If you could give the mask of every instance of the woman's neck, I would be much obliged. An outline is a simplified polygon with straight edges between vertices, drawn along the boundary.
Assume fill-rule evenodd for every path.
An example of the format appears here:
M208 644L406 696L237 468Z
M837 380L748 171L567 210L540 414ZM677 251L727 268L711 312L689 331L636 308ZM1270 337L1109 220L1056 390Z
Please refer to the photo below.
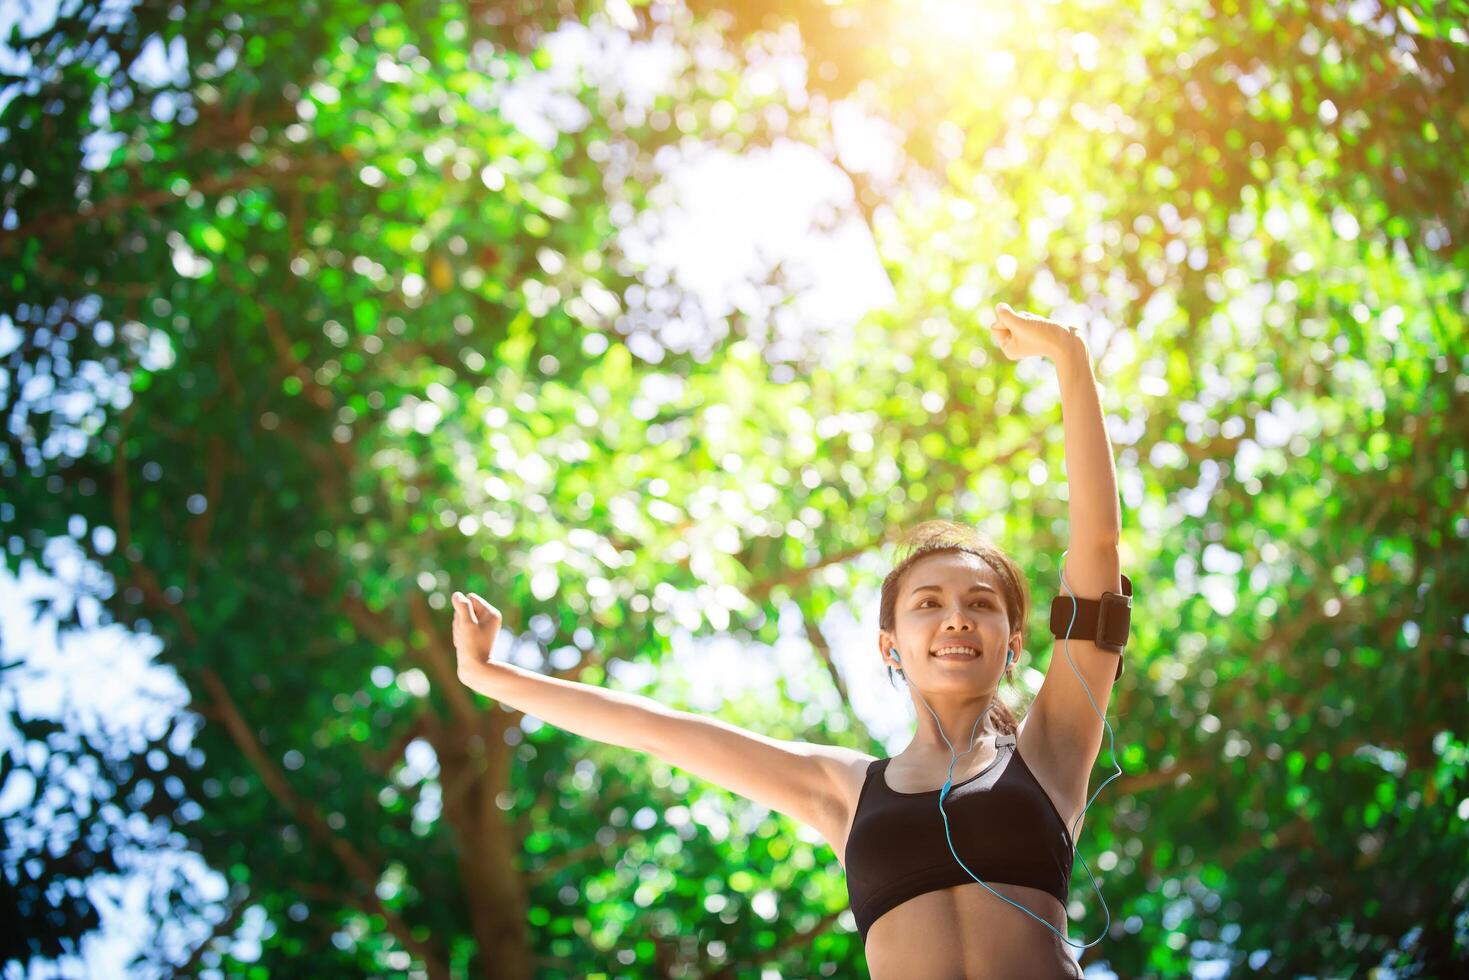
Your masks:
M946 765L953 756L958 756L958 761L962 763L983 754L985 745L993 741L997 733L991 730L975 734L973 750L969 749L970 743L967 735L961 740L954 740L953 751L939 739L936 743L916 738L898 755L919 762L930 762L939 761Z

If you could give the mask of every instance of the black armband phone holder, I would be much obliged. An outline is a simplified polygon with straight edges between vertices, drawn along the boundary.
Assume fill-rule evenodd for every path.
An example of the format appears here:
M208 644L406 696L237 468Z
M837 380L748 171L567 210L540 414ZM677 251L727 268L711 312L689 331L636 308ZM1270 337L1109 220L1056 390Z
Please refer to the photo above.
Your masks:
M1123 673L1123 650L1130 631L1131 598L1133 594L1132 583L1128 576L1122 574L1122 594L1104 591L1100 599L1087 599L1066 595L1054 597L1051 608L1050 629L1056 639L1065 641L1070 626L1069 639L1092 641L1100 649L1118 654L1119 660L1114 682ZM1073 608L1075 612L1075 621L1073 625Z

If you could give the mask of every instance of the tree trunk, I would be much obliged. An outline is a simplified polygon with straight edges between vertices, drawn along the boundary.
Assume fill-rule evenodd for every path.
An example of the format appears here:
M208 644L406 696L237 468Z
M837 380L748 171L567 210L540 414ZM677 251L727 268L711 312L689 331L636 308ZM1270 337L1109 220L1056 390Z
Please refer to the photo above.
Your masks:
M531 942L527 927L528 895L515 858L520 846L510 815L495 805L496 796L509 788L511 751L503 739L503 724L496 711L480 714L483 724L465 738L453 727L444 727L435 743L445 790L444 817L458 839L459 870L468 909L470 930L476 941L478 955L471 963L470 975L498 980L532 980L534 973ZM463 792L451 791L462 785Z

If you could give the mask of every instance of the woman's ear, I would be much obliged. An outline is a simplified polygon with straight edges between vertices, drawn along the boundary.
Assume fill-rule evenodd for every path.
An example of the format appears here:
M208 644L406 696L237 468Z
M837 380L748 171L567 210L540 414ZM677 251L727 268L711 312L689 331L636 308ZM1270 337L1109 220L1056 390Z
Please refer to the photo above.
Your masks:
M890 652L895 645L895 637L885 631L880 631L878 641L879 653L884 666L890 666L901 670L901 662L895 663Z
M1023 649L1012 636L1011 644L1005 648L1005 652L1007 659L1004 669L1004 673L1008 674L1012 674L1015 668L1019 664Z

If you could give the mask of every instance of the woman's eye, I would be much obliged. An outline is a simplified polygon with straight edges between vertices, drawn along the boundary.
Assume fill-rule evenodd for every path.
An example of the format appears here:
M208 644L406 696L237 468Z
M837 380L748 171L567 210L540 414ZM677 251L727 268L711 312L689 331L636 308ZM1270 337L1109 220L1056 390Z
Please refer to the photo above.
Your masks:
M987 607L990 606L988 600L976 600L973 604L975 604ZM920 604L920 608L933 603L933 600L926 600Z

